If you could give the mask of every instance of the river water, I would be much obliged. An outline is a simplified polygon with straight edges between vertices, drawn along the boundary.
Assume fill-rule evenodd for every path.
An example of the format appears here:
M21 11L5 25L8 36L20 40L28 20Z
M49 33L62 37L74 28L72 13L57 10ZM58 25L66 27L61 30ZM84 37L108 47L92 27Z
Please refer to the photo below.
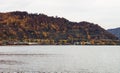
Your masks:
M0 72L14 72L12 71L18 72L22 72L20 71L27 72L33 72L38 71L47 73L50 72L56 72L61 73L59 72L72 73L120 73L120 47L118 46L1 46L0 49Z

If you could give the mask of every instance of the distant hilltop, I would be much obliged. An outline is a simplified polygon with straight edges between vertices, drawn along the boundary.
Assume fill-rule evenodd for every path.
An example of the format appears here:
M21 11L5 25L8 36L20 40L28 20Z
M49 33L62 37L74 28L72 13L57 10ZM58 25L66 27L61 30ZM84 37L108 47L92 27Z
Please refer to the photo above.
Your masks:
M108 30L109 32L115 35L120 39L120 26L119 28L109 29Z
M117 37L109 32L102 28L97 24L92 23L84 21L77 23L79 22L72 22L64 18L57 17L50 17L46 15L42 14L30 14L26 12L15 11L15 12L0 13L0 44L3 45L10 45L19 44L17 45L24 44L29 44L50 45L54 45L56 44L61 45L59 44L67 45L71 45L75 44L80 45L90 44L95 45L99 44L100 45L113 45L120 44L118 37Z

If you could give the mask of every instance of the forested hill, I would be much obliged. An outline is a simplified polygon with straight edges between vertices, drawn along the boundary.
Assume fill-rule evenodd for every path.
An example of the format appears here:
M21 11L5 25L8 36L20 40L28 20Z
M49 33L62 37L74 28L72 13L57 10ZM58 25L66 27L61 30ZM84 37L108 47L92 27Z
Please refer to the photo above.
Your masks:
M40 44L74 44L77 42L82 42L79 44L83 44L83 42L86 42L90 44L96 44L96 41L99 44L105 44L107 43L103 41L110 40L112 43L117 44L112 40L117 40L118 38L104 29L102 28L97 24L90 23L85 21L79 22L72 22L64 18L56 17L50 17L46 15L42 14L30 14L26 12L15 11L15 12L0 13L0 39L1 43L6 42L7 40L8 44L10 42L36 42ZM42 39L42 43L41 41ZM110 42L109 44L111 44ZM52 40L52 43L51 42Z

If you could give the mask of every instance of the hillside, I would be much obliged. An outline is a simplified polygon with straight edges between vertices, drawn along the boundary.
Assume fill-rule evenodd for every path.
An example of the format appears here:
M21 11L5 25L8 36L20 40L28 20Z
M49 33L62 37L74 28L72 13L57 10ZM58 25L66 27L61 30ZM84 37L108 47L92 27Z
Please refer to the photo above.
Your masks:
M97 24L90 23L85 21L81 22L72 22L64 18L56 17L50 17L46 15L42 14L30 14L26 12L23 12L18 11L14 12L0 13L0 43L3 44L23 44L26 42L28 42L34 44L69 44L119 44L114 41L118 39L118 38L112 34L102 28Z
M108 29L108 31L115 35L120 39L120 27L118 28L112 29Z

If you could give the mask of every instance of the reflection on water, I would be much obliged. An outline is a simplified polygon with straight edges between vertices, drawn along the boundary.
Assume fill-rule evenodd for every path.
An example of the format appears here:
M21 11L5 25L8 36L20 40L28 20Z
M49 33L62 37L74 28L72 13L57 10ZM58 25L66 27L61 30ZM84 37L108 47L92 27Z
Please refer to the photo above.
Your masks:
M1 47L0 48L0 71L33 71L50 72L69 72L74 73L72 72L89 73L120 73L120 51L119 46L12 46L3 46Z
M14 60L16 61L12 60L0 60L0 64L13 65L20 64L24 64L22 62L18 61Z

